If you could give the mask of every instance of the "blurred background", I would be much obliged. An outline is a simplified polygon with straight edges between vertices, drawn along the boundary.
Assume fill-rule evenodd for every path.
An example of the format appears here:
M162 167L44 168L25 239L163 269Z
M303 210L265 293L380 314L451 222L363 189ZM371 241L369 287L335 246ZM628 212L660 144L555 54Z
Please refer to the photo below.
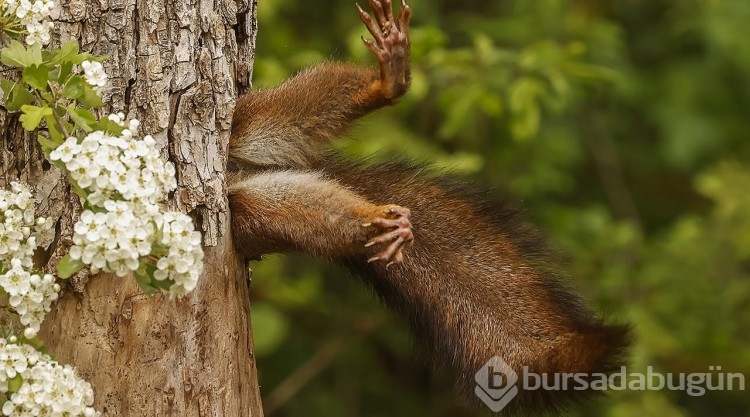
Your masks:
M354 157L376 154L376 158L412 157L454 171L479 187L489 187L522 201L528 217L550 238L563 260L563 269L589 304L613 320L632 322L638 340L628 371L707 372L710 365L750 376L750 3L746 0L462 0L412 0L413 88L399 105L371 115L336 146ZM431 373L411 341L403 322L379 305L375 295L341 269L301 256L277 256L253 264L252 315L264 403L268 417L478 416L484 413L462 406L450 389L450 382ZM373 65L375 61L359 40L365 32L352 1L260 0L258 43L254 87L275 86L299 69L331 58ZM747 391L710 391L698 398L679 391L626 391L617 391L570 412L569 416L750 416L750 396Z

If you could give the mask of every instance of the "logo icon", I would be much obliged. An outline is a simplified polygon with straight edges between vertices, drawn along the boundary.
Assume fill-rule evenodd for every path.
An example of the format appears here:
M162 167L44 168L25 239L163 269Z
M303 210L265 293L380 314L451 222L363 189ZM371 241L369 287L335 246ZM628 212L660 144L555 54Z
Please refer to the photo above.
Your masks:
M518 393L518 388L516 384L518 377L517 373L504 361L500 357L496 356L488 361L475 375L476 382L475 393L493 412L500 412Z

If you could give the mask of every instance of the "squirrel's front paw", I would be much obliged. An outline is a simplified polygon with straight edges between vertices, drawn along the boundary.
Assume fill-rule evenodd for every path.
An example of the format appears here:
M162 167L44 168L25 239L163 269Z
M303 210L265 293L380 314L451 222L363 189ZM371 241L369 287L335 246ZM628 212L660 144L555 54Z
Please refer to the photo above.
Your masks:
M379 229L380 233L366 243L365 247L370 247L377 244L383 244L387 246L384 249L374 256L368 259L368 262L381 261L387 262L386 267L403 262L403 249L412 245L414 239L411 227L410 217L411 215L409 209L402 207L393 205L389 205L382 208L382 217L375 217L369 222L363 224L363 227Z
M410 83L409 55L410 51L409 30L409 22L411 15L411 7L403 0L401 2L401 8L398 18L393 17L391 0L368 0L373 11L374 19L357 4L361 19L375 40L362 39L366 45L378 60L381 76L381 83L380 87L383 97L390 100L395 100L408 90Z

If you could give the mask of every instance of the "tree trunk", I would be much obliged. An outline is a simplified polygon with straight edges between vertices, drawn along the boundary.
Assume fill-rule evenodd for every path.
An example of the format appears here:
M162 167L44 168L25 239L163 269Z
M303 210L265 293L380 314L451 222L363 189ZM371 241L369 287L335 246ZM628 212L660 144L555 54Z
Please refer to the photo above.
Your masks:
M58 42L77 38L84 50L109 57L105 65L111 81L103 93L108 112L122 112L141 121L141 134L151 134L162 147L162 153L176 163L179 186L169 204L193 215L203 233L206 252L204 273L196 290L181 301L171 301L164 295L144 296L132 277L122 278L103 274L89 277L82 273L70 280L42 327L41 338L60 362L74 365L95 390L95 407L108 416L262 416L250 328L248 298L248 270L232 247L224 178L232 115L238 93L250 87L256 26L256 0L63 0L53 15ZM32 136L22 132L17 116L0 112L0 132L4 137L0 158L2 186L18 178L36 187L41 214L58 220L58 229L51 264L62 254L81 206L59 171L44 162Z

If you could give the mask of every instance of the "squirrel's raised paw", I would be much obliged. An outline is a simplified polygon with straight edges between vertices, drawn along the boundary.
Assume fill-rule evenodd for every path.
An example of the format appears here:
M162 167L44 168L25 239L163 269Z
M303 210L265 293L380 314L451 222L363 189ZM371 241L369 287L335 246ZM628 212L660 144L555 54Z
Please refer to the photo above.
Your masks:
M377 229L380 233L366 243L365 247L370 247L376 245L386 245L385 248L374 256L368 259L368 262L382 261L386 262L386 267L403 262L403 249L412 245L414 239L411 226L409 209L403 207L392 205L384 207L382 211L382 217L375 217L369 222L363 224L363 227L373 228Z
M374 19L357 4L360 18L375 40L363 39L363 41L378 60L381 76L381 83L380 88L384 98L391 100L395 100L406 92L410 84L409 53L410 49L409 30L409 23L411 15L411 7L403 0L401 2L401 9L398 17L393 17L391 0L368 0L373 11Z

